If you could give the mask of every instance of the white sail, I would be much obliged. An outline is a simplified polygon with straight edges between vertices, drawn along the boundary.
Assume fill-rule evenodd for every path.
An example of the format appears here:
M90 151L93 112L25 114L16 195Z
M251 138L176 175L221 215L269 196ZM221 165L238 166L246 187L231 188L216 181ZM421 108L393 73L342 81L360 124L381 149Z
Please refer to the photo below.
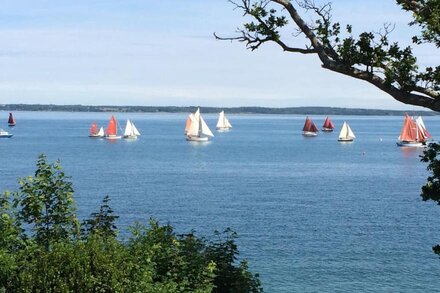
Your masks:
M130 121L131 120L127 120L125 129L124 134L124 136L131 136L133 133L132 125Z
M352 139L356 138L356 137L353 132L349 125L347 124L348 131L347 136L349 138L354 138Z
M105 137L103 136L105 135L103 127L101 126L97 134L97 136L101 137Z
M214 136L213 134L205 122L202 116L200 114L200 119L201 125L200 134L202 134L206 136L212 137Z
M134 135L139 136L141 135L137 128L135 126L133 122L131 122L133 133Z
M345 122L344 122L339 135L339 139L341 140L352 139L356 138L354 134L349 125Z
M225 123L226 127L231 128L232 128L232 126L227 118L225 116Z
M222 110L219 114L218 122L217 123L216 128L224 128L226 127L225 122L224 110L223 112Z

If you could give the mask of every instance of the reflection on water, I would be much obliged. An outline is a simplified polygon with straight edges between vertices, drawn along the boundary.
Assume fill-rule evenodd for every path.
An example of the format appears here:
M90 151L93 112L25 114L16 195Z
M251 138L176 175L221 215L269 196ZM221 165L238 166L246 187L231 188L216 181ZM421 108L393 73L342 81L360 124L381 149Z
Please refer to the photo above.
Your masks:
M424 151L425 147L397 147L396 145L396 148L400 149L400 153L401 153L403 158L412 158L417 157L423 154L423 149Z

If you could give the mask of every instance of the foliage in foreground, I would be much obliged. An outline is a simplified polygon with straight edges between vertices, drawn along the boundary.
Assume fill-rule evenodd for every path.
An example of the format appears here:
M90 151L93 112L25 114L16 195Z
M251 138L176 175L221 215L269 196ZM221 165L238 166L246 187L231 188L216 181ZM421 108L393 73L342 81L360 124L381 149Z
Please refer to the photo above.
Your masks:
M262 292L258 275L250 272L245 261L238 262L237 258L239 253L235 242L236 234L228 228L222 233L216 233L216 239L212 241L198 237L193 232L183 235L177 234L170 225L160 225L156 220L151 220L148 226L137 223L131 229L131 235L127 241L122 241L117 238L116 216L109 205L109 198L105 197L100 209L80 224L76 216L72 184L62 171L59 162L48 164L45 156L41 155L38 160L35 175L19 180L19 190L15 192L4 192L0 197L0 292L200 292Z
M432 143L425 149L421 157L421 161L428 163L427 170L431 173L427 179L427 183L422 187L422 191L421 196L424 202L430 200L435 201L440 206L440 162L439 158L440 152L440 144ZM438 255L440 255L440 245L433 246L433 251Z

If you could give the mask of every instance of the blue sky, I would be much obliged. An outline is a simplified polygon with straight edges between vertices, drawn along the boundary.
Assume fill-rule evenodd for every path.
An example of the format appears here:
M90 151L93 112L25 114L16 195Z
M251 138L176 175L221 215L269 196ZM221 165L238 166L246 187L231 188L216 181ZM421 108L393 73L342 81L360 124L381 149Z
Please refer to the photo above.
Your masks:
M400 103L368 84L322 69L316 56L295 55L284 53L274 45L267 45L254 52L246 50L243 44L217 41L212 37L212 32L229 37L244 20L239 11L234 11L226 0L29 0L0 1L0 103L22 103L150 105L255 106L282 107L315 106L356 107L394 109L411 109L415 108ZM367 1L333 0L334 18L343 23L352 23L356 31L367 30L378 30L386 21L395 24L396 28L392 35L393 40L407 42L412 32L407 26L411 16L399 9L394 0L371 0ZM427 46L417 50L420 62L424 64L439 64L438 51Z

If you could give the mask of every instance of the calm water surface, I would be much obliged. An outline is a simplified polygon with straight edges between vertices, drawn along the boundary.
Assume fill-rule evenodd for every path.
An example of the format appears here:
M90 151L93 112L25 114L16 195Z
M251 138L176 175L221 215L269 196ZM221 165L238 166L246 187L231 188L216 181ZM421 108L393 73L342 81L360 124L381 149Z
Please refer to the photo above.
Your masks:
M213 231L230 227L238 232L241 256L248 259L254 272L260 272L265 292L438 292L440 285L440 260L431 252L431 246L440 242L440 206L420 201L420 188L427 176L424 163L419 162L420 150L397 148L395 142L403 122L403 117L332 117L338 129L335 133L321 133L315 138L304 138L301 134L304 116L229 115L234 130L227 133L217 133L211 142L203 144L185 142L183 132L186 114L136 114L122 113L115 115L123 126L127 118L133 119L142 136L136 141L110 141L88 138L88 128L93 120L105 126L110 115L106 113L50 113L16 112L17 126L10 131L15 135L12 139L0 140L0 190L16 190L17 178L33 174L38 154L45 153L51 161L59 158L67 174L72 177L80 218L96 210L105 195L110 195L114 209L120 217L118 225L123 231L136 220L146 221L150 216L172 224L181 233L194 229L200 235L210 236ZM337 135L344 120L348 121L358 139L353 143L337 143ZM435 138L440 138L440 117L425 117L425 123ZM217 115L204 115L206 121L213 129ZM326 117L311 116L319 127ZM0 112L3 119L0 127L6 127L7 112Z

